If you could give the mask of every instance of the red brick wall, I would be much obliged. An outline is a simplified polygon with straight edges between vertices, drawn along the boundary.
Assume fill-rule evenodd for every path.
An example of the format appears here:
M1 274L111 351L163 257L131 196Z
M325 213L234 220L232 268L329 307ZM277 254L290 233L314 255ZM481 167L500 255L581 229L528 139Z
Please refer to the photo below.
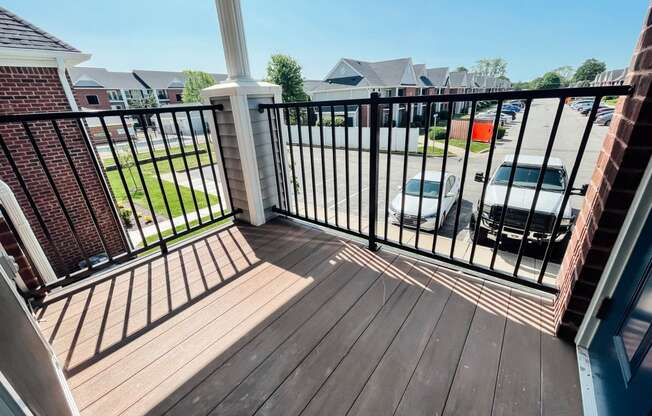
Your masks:
M79 89L75 88L73 92L77 105L81 107L92 109L104 109L108 110L112 108L111 107L107 91L103 89ZM100 104L94 105L88 104L87 95L97 95Z
M11 187L23 209L38 239L58 273L63 273L65 268L76 269L79 261L83 258L79 247L76 243L33 150L21 126L13 123L0 125L0 134L7 145L47 226L64 263L58 262L53 246L49 243L32 210L4 154L0 150L0 178ZM70 111L70 107L60 83L56 68L34 68L0 67L0 114L39 112ZM30 128L52 174L60 195L63 199L87 254L93 255L104 251L97 233L57 138L49 123L30 123ZM124 252L124 243L120 229L112 215L109 203L103 192L100 182L76 124L63 120L59 125L85 189L98 218L101 230L107 241L108 249L113 255Z
M638 44L635 49L625 84L634 86L633 95L619 99L609 131L598 159L584 203L577 220L560 273L560 293L555 305L555 315L558 336L571 341L575 336L593 295L644 171L652 155L652 13L649 9Z

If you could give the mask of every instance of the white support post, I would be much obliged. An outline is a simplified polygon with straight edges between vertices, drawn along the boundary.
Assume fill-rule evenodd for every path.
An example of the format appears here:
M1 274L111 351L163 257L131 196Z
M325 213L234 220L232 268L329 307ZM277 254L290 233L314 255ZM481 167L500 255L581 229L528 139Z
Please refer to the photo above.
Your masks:
M255 81L251 78L241 10L239 0L215 0L228 75L227 80L203 90L201 94L202 101L207 104L222 104L225 110L218 113L218 122L220 123L221 145L225 150L223 155L226 165L221 169L228 172L229 182L232 194L233 208L243 210L238 218L254 225L262 225L273 215L268 208L277 204L275 188L269 184L270 178L275 180L271 152L267 147L271 147L271 136L267 127L268 123L257 111L257 103L270 102L281 102L281 87L270 83ZM214 148L219 149L218 143L214 143Z

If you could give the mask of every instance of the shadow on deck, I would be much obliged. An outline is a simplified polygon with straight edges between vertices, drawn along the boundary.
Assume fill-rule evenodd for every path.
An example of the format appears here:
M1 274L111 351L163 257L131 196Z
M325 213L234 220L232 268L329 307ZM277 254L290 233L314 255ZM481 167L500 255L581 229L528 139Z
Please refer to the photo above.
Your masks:
M84 415L150 414L208 415L387 414L410 415L453 414L580 415L581 406L574 348L551 336L551 304L491 283L464 278L450 270L385 251L373 253L354 242L293 223L277 221L261 227L233 226L174 250L51 297L36 314L43 331L61 361L79 407Z

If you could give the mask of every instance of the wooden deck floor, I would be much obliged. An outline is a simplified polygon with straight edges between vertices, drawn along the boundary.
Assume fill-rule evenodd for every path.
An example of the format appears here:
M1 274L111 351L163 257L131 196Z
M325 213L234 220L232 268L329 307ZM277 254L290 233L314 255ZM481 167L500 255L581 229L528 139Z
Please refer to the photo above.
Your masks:
M257 228L236 225L175 251L64 294L54 295L36 315L64 367L76 401L83 415L151 414L194 415L342 415L347 414L386 415L581 415L577 369L573 348L550 335L550 307L540 299L525 297L491 283L468 280L448 270L383 251L373 253L348 240L284 221Z

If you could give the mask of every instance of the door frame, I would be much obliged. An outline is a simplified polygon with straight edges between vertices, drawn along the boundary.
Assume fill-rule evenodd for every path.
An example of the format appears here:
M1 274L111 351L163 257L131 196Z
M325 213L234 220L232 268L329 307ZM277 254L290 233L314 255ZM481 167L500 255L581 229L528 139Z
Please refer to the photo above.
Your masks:
M619 283L640 235L645 223L641 218L645 218L652 213L652 161L649 161L633 200L599 281L586 313L575 338L583 404L585 414L597 414L595 391L593 387L592 375L588 349L595 336L602 321L596 317L604 298L612 297Z

